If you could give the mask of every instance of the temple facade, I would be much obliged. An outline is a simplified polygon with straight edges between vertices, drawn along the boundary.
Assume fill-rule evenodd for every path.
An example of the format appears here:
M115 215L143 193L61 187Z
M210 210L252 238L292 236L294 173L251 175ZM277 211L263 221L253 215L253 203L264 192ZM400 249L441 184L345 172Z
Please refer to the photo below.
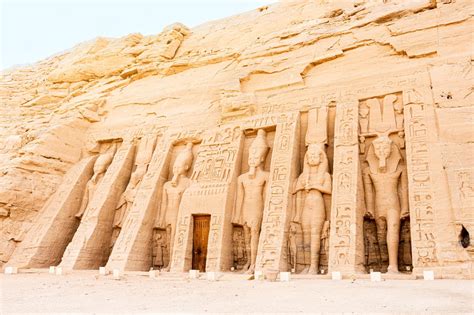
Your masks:
M117 40L99 39L25 69L14 69L4 75L3 86L6 104L18 109L18 122L26 120L28 128L17 125L8 127L0 162L4 170L0 197L3 246L2 265L23 268L97 269L105 266L108 270L182 272L190 270L248 273L259 271L290 271L297 274L325 274L336 271L349 275L379 271L383 273L420 275L427 269L442 277L472 278L474 262L474 218L472 100L472 48L468 43L473 19L468 13L469 1L352 2L329 3L302 1L284 2L192 29L177 23L156 36L144 37L136 34ZM36 73L34 79L21 77L26 70ZM22 81L19 90L11 91L9 86ZM30 86L36 86L37 93L29 99Z

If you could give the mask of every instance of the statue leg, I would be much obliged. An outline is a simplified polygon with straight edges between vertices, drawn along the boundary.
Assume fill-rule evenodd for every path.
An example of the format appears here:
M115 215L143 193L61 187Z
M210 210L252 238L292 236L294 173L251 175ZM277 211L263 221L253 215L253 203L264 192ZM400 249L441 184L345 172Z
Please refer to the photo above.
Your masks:
M167 225L166 229L168 244L168 253L169 251L168 259L169 257L168 262L165 268L164 267L164 271L170 271L170 268L172 259L173 249L174 236L175 228L171 225Z
M157 229L153 229L152 236L152 268L157 267L157 257L158 247L159 245L157 241L157 233L158 233Z
M315 222L315 223L311 229L311 246L310 263L310 267L308 273L312 274L316 274L318 273L319 265L320 251L321 239L321 234L322 228L324 224L324 220L320 220L320 222Z
M252 227L251 230L251 240L250 245L251 253L250 266L248 272L249 273L254 273L256 260L258 247L259 237L260 233L260 229L256 228L257 227Z
M376 217L375 221L376 223L377 235L377 239L379 251L379 265L383 265L385 254L386 256L387 250L387 223L385 217Z
M398 252L399 246L400 224L400 215L399 211L393 210L388 211L387 218L387 243L388 251L389 265L387 271L389 273L398 273Z
M89 200L89 189L86 185L86 188L81 204L79 211L76 213L75 217L79 219L81 219L87 207Z
M301 272L301 274L305 274L308 273L310 261L311 237L311 227L308 225L302 225L303 241L303 253L304 261L303 259L304 268Z
M243 267L243 271L247 271L249 269L251 262L251 234L250 227L249 227L246 225L243 226L244 238L245 246L246 262L244 266Z

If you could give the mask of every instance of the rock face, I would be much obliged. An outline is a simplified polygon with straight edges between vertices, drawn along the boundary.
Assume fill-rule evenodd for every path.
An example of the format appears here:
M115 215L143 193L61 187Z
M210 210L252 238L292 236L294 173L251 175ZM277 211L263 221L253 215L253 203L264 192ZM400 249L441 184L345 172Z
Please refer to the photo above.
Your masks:
M470 0L362 1L300 1L285 1L190 29L181 24L171 25L155 36L130 35L119 39L99 38L32 65L3 72L0 87L0 265L24 268L59 266L75 269L106 267L127 270L163 269L174 271L274 270L317 273L336 271L348 274L373 270L392 273L434 270L436 276L472 278L474 254L474 160L472 43L473 9Z

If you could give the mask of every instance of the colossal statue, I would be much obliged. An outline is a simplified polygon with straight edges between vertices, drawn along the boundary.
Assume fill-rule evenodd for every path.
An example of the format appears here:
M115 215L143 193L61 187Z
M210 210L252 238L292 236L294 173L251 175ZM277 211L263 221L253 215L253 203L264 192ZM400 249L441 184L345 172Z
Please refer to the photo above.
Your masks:
M148 166L151 160L156 142L156 136L150 135L152 136L143 137L140 141L134 164L135 168L125 191L121 195L116 207L113 225L113 232L111 240L110 247L112 249L118 237L124 222L133 203L140 184L148 169Z
M91 179L87 183L83 198L79 210L76 214L76 218L81 219L84 214L87 207L93 196L97 186L105 174L108 168L112 162L114 156L117 150L117 143L112 143L109 148L106 149L105 153L101 154L97 159L94 165L93 170L94 173Z
M263 171L264 163L269 150L266 138L266 133L262 128L257 132L257 136L250 146L248 159L249 171L239 176L238 181L236 205L232 222L234 224L243 226L247 261L242 270L252 273L254 272L263 213L267 185L269 177L269 172Z
M158 221L155 225L155 229L154 234L159 233L158 229L165 229L166 231L168 244L167 248L169 252L169 260L164 269L165 271L169 271L171 258L172 258L173 246L179 207L183 193L190 186L191 181L187 176L187 174L192 165L193 160L192 143L187 143L185 148L177 157L173 166L173 175L172 179L164 184L163 188L160 214L157 217ZM162 246L157 243L152 246Z
M365 199L367 212L366 215L369 219L375 219L377 231L377 238L380 251L388 250L388 254L389 264L387 270L388 273L398 273L398 257L400 226L400 220L409 217L407 177L405 164L402 155L398 146L389 138L388 134L380 134L370 145L366 155L366 158L368 166L363 169L363 178L365 193Z
M296 194L296 209L293 221L301 224L303 233L303 243L305 263L309 260L309 266L306 265L302 273L307 273L316 274L319 269L319 261L321 240L324 224L327 219L323 194L331 194L332 187L331 180L331 176L328 172L328 160L326 154L320 144L309 144L304 160L303 172L298 178L295 184L294 194Z

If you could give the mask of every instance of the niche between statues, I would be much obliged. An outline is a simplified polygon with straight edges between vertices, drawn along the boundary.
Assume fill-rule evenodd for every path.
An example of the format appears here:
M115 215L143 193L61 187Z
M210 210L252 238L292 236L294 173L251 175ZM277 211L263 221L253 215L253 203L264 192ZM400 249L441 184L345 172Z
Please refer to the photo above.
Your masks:
M167 160L168 164L165 168L164 181L162 185L161 199L156 213L151 243L151 248L152 262L151 269L158 270L169 271L170 268L177 223L179 207L185 190L190 186L191 182L190 178L194 167L195 158L199 149L199 142L192 140L183 140L174 144L170 152Z
M363 220L365 265L367 272L375 271L395 273L412 271L412 265L408 195L403 106L402 93L395 93L384 96L361 100L359 104L359 151L362 179L359 183L359 195L363 201L359 205L364 208L364 222Z
M298 176L293 186L293 198L292 209L288 231L288 239L286 251L289 272L297 273L324 274L328 271L331 199L334 143L335 104L331 103L326 107L320 107L301 113L300 135L299 156L299 167L297 171Z
M275 127L247 131L245 133L241 161L241 171L237 181L236 198L234 205L232 220L233 225L232 238L233 268L237 271L252 273L254 270L258 247L264 208L265 194L268 188L268 180L269 176L273 145L275 136Z

